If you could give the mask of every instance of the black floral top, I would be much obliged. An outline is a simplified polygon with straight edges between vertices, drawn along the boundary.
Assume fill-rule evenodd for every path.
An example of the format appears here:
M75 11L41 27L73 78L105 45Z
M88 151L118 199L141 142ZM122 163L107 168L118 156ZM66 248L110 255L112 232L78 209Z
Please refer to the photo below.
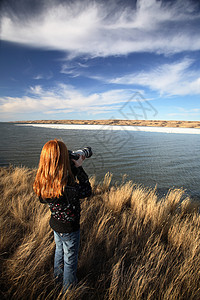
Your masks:
M63 195L58 198L52 198L44 199L40 198L40 202L48 204L51 212L50 226L54 231L62 233L68 233L76 231L80 228L80 199L91 196L91 186L87 175L81 166L80 168L76 168L76 176L79 182L74 184L73 186L67 185L64 190Z

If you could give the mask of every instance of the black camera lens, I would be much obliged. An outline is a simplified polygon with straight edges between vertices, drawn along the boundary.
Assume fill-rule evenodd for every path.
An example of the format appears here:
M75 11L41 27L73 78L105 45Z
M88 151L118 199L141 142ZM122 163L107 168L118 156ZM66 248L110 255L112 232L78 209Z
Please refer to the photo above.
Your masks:
M81 150L84 152L84 156L87 158L91 157L92 155L92 151L91 147L86 147Z

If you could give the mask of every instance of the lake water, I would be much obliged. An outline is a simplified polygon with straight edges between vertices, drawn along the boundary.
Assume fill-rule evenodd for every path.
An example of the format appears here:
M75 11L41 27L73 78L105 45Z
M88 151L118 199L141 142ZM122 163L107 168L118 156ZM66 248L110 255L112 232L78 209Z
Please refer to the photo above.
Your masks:
M190 195L196 196L200 197L200 129L162 128L158 128L99 125L86 125L82 126L78 125L40 125L34 126L18 124L4 123L0 123L1 142L0 147L0 166L7 166L10 164L17 166L37 167L41 150L43 146L48 140L56 138L64 141L70 150L77 150L87 146L91 146L93 150L93 156L84 162L84 167L89 175L95 175L98 181L102 180L104 176L108 171L113 173L113 182L117 181L121 181L123 175L127 173L127 179L145 186L155 187L156 184L159 191L164 192L168 189L174 187L184 187Z

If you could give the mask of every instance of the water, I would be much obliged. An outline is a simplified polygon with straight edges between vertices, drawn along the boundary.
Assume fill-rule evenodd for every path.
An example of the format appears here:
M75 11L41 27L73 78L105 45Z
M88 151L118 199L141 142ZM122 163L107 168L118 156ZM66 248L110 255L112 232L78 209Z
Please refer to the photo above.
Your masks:
M127 173L127 179L146 186L154 187L157 185L158 190L165 193L169 188L176 187L184 187L189 194L200 197L200 131L196 130L172 129L163 129L171 133L163 132L157 128L128 128L124 126L97 126L85 126L80 128L80 126L51 125L51 127L43 125L40 127L10 124L11 123L0 123L1 140L0 151L0 166L7 166L10 164L17 166L37 167L41 150L43 146L48 140L56 138L64 141L70 150L76 150L86 146L91 146L93 150L93 156L84 162L84 167L89 175L95 175L98 181L102 180L106 172L113 172L113 182L122 180L123 175ZM161 132L152 132L154 130Z

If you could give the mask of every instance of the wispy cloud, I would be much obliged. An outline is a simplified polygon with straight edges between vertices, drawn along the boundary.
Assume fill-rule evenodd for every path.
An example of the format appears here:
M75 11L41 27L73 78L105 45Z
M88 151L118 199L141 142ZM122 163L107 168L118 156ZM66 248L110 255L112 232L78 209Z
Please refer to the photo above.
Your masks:
M38 74L34 76L33 75L33 79L38 80L48 80L52 78L53 77L53 73L51 72L48 74Z
M9 41L24 44L29 46L50 49L56 49L70 53L71 57L83 54L94 56L124 55L134 52L145 51L158 53L171 54L189 50L191 51L200 49L200 36L197 30L193 29L199 26L200 19L200 15L195 9L194 3L190 1L178 1L168 2L152 0L138 0L136 8L119 5L120 2L108 1L103 4L99 1L75 1L59 2L54 0L49 2L41 11L33 16L22 19L4 12L1 18L1 39Z
M39 74L35 76L34 75L33 79L38 80L43 79L43 75Z
M39 112L45 114L54 114L74 112L78 113L81 112L88 112L92 114L95 114L103 112L111 112L120 108L123 103L129 100L133 93L133 91L120 89L116 90L112 90L105 92L99 93L95 93L88 95L84 95L79 91L71 86L60 84L50 89L43 89L43 87L38 85L30 87L29 92L27 96L19 97L6 97L0 98L0 108L1 114L8 114L27 113L31 111L33 113Z
M87 66L89 65L81 63L74 61L68 61L64 63L61 67L61 71L60 71L61 73L69 75L71 77L77 77L83 74L84 74L84 70L89 67Z
M177 111L173 113L169 113L168 116L173 117L185 117L190 118L191 116L198 117L200 116L200 108L186 109L182 107L177 107L176 110Z
M132 73L121 77L115 78L110 80L111 83L131 85L138 85L149 88L154 91L159 92L162 96L163 94L172 95L185 95L192 94L190 95L200 94L200 71L191 70L190 67L194 64L194 60L187 58L180 61L172 63L159 65L159 66L148 71L136 73Z

